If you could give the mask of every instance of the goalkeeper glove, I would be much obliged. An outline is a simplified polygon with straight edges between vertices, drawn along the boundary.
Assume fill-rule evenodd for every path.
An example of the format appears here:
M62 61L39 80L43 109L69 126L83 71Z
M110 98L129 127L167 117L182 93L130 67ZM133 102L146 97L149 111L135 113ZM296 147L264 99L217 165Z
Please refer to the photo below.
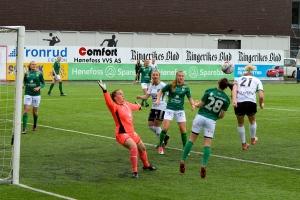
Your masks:
M142 108L140 104L136 101L135 100L135 104L138 104L140 106L139 110L142 110Z
M106 88L106 84L102 83L102 80L99 80L98 83L99 85L102 89L104 93L107 91Z

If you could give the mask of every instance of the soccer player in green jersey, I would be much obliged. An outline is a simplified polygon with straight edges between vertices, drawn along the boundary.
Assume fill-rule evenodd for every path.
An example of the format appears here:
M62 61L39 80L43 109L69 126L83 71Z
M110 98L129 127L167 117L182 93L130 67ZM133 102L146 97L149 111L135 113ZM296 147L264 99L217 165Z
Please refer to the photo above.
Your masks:
M26 134L26 127L28 119L28 114L30 110L30 107L32 104L33 108L33 116L34 120L33 131L36 131L37 125L38 113L38 109L40 102L41 98L40 89L44 87L45 83L44 78L42 72L37 69L35 61L31 61L28 67L28 71L24 74L23 85L22 84L23 90L25 87L24 102L23 125L23 129L22 134Z
M192 107L193 112L195 108L194 101L191 94L190 88L184 83L184 79L185 73L182 71L177 71L175 80L165 86L158 92L157 97L156 105L160 105L160 99L163 93L168 92L169 94L166 108L164 118L163 128L160 134L160 141L158 149L158 154L164 154L163 148L163 143L165 139L166 135L174 116L175 116L178 124L181 135L182 142L184 147L187 141L186 128L186 118L184 108L184 100L186 95Z
M60 62L62 58L61 56L58 56L56 61L55 61L53 65L52 72L53 80L51 85L50 86L48 93L49 96L52 96L51 92L55 84L58 82L59 84L60 95L63 96L67 96L65 95L67 94L63 93L62 88L62 81L60 77L60 74L63 78L64 76L64 74L61 68L60 63Z
M195 101L195 106L199 109L198 113L194 119L192 126L192 129L189 140L185 145L180 164L180 172L183 173L185 172L185 162L187 157L190 152L192 147L201 131L204 130L204 150L203 154L201 170L200 174L201 178L206 178L206 165L210 156L210 152L211 152L210 148L214 134L217 119L221 119L225 116L225 112L230 104L230 99L224 91L228 86L232 91L233 84L229 83L228 78L223 78L218 81L218 88L210 88L205 91L202 97L201 101Z
M135 77L133 84L135 84L138 76L142 77L141 78L141 85L144 95L146 95L149 87L150 87L151 78L152 70L150 66L149 65L150 61L148 59L144 61L144 66L140 68L138 72ZM148 107L149 105L147 101L147 99L143 99L141 105L141 106L145 106Z

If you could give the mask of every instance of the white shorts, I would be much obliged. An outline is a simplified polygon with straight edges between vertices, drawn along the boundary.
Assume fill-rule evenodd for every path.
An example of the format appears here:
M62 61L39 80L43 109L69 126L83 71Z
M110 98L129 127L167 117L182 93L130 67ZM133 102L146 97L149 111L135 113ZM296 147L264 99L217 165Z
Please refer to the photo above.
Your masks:
M40 103L41 97L42 96L35 96L25 95L24 98L24 106L27 105L33 105L33 107L38 108Z
M186 120L185 111L183 110L175 110L177 111L167 109L165 110L164 119L172 121L175 114L177 122L186 122Z
M57 75L53 77L55 80L60 80L60 75Z
M141 83L142 90L143 89L148 89L150 87L150 83Z
M197 114L193 121L192 128L192 132L198 135L202 130L203 128L204 130L204 136L206 137L213 138L214 134L215 127L216 125L216 121L205 117L198 114Z

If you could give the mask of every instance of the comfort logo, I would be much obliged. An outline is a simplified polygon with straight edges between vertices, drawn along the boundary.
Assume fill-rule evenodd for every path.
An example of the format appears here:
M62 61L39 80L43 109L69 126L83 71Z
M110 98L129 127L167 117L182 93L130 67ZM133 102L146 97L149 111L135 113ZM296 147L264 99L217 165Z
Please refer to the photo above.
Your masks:
M108 49L104 48L100 49L88 49L84 47L80 47L82 48L79 48L78 53L79 51L79 55L83 56L87 55L88 56L117 56L117 51L116 47L115 49Z
M63 57L67 57L68 53L68 49L67 47L60 49L44 49L30 48L24 47L25 53L25 57L55 57L59 56ZM16 57L17 51L17 50L15 47L8 55L8 57Z

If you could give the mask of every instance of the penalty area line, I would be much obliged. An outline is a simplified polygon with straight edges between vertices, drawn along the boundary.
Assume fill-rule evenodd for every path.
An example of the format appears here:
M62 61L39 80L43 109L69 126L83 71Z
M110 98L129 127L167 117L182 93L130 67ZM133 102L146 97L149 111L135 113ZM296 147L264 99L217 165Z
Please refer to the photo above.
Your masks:
M64 199L69 200L76 200L76 199L69 197L61 195L54 193L39 189L35 188L22 184L17 184L18 186L31 190L42 193L53 196Z
M296 171L300 171L300 168L295 168L284 166L283 166L272 164L261 162L249 160L247 160L231 157L223 156L219 155L211 154L211 156L225 159L242 162L256 164L273 167L284 169L294 170ZM39 126L52 129L64 131L68 132L77 133L90 136L98 137L115 140L115 138L113 137L104 136L100 135L92 134L89 133L72 130L64 129L48 126L43 125L39 125ZM176 150L180 151L184 151L183 150L179 148L175 148L167 146L166 149ZM199 154L203 154L203 152L201 152L191 151L191 153ZM153 144L145 143L144 143L145 145L150 146L154 146Z

